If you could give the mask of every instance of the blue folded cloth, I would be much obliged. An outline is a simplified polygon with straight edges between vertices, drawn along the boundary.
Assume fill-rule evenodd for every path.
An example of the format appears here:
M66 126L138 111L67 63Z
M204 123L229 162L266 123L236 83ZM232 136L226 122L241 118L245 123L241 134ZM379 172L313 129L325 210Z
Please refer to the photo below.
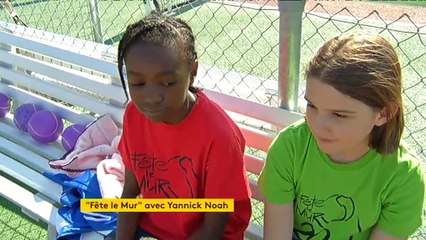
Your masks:
M85 232L96 231L104 235L106 235L112 231L115 230L117 222L117 212L104 212L100 213L94 212L89 212L85 213L80 211L80 200L86 198L102 198L96 174L94 171L88 170L74 179L64 174L56 174L49 172L43 173L46 177L59 184L62 185L63 191L60 200L62 207L57 211L60 216L57 225L57 240L80 239L81 234Z

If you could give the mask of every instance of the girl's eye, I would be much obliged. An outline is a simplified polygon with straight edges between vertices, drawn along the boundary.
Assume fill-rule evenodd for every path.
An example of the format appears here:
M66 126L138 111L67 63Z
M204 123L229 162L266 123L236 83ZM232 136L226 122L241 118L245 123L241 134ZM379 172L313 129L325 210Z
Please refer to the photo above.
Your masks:
M333 115L339 118L347 118L347 116L346 115L342 115L337 113L334 113Z
M171 86L177 83L175 82L163 82L162 85L165 86Z
M145 83L130 83L130 86L135 87L140 87L145 85Z
M315 106L309 103L307 103L307 107L311 108L315 108Z

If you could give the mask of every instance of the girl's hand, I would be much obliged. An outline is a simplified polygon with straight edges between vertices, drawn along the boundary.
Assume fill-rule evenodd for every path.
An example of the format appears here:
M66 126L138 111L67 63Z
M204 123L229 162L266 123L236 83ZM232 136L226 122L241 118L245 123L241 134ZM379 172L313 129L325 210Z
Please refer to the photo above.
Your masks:
M117 240L124 240L133 239L136 233L139 226L139 219L142 213L138 212L119 212L118 214L116 235L115 238ZM121 198L133 198L136 196L141 196L139 187L135 176L133 172L127 169L125 171L125 181Z
M400 238L392 236L383 231L380 227L376 226L372 233L370 237L370 240L405 240L408 238Z
M228 213L212 212L207 212L209 213L204 213L204 220L202 226L187 240L219 240L223 238L224 229L226 225L227 221Z

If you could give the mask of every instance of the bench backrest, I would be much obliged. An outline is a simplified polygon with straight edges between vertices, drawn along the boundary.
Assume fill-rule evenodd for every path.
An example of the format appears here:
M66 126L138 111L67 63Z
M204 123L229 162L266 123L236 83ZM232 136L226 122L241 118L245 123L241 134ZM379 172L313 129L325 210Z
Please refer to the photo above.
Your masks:
M117 125L121 126L124 109L125 97L119 81L118 69L115 62L116 48L37 30L24 28L15 25L2 23L1 26L11 31L0 31L0 91L12 97L14 109L21 104L29 102L40 104L44 109L56 112L69 122L87 124L104 114L110 114ZM265 153L278 130L300 119L301 115L278 108L257 103L211 90L203 89L206 94L224 108L240 127L246 139L247 145L252 151L247 151L245 158L247 171L255 175L259 174L263 166ZM38 154L46 159L58 158L66 152L58 142L45 146L32 141L29 136L21 135L15 135L16 141L30 151ZM47 161L35 159L32 167L39 170L48 169ZM262 201L263 199L256 186L256 181L251 179L251 188L255 199ZM6 120L10 127L14 127L10 114ZM10 130L0 130L0 136L6 132ZM256 151L263 153L259 155Z

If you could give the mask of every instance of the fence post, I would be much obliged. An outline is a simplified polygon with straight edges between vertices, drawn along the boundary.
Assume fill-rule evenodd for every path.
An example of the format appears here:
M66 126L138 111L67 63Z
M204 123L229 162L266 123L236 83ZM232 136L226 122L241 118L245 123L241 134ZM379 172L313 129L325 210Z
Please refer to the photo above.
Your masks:
M279 107L293 111L297 111L298 97L299 71L302 21L302 15L306 1L307 0L279 0L278 5L280 13L279 38L279 79L278 83Z
M167 3L168 13L171 13L172 12L173 4L172 0L168 0Z
M94 41L99 43L103 43L102 34L101 22L99 14L99 5L97 0L89 0L89 8L91 19L93 31L94 39Z

